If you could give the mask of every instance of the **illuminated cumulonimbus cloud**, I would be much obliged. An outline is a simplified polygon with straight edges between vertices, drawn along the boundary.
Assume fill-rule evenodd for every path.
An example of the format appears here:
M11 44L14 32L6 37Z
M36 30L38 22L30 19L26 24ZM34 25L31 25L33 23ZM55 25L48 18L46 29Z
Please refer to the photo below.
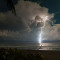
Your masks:
M21 25L23 28L31 29L30 27L33 25L32 29L33 28L35 25L36 24L38 25L35 27L42 27L40 26L44 24L40 23L39 22L43 21L41 22L45 21L44 22L47 20L49 20L54 17L54 14L53 13L51 14L48 13L48 8L44 7L42 7L38 4L33 2L27 1L19 0L15 7L17 16L14 16L10 11L4 14L5 13L0 13L0 26L2 26L1 30L2 29L6 29L4 28L5 26L7 30L8 28L9 30L12 29L10 30L15 30L16 27L16 30L20 30L21 28L20 29ZM2 25L1 23L3 23L3 26ZM23 27L23 25L24 25L24 26ZM9 28L9 27L10 27L10 28Z
M39 27L43 26L43 24L47 21L45 20L49 20L54 17L54 14L53 13L51 14L48 13L48 8L44 7L42 7L38 4L33 2L25 1L19 1L17 5L16 4L17 15L22 18L22 20L26 26L31 27L29 26L37 24L36 28L37 27L39 26Z
M17 31L20 32L20 31L23 31L21 32L22 34L18 37L21 38L20 36L22 36L23 35L25 37L25 36L28 36L28 38L31 36L32 39L34 37L35 40L35 35L38 36L36 35L37 33L36 33L38 30L37 28L39 28L44 26L44 24L46 21L49 20L54 17L54 14L53 13L51 14L48 13L48 8L40 6L40 5L34 2L30 2L30 1L23 1L23 0L18 1L18 3L15 5L15 9L16 9L16 16L13 13L11 13L11 11L8 12L7 13L0 13L0 30L7 30L8 31L8 34L9 34L9 31L13 30L12 31ZM35 34L32 34L30 32L36 30L35 32ZM14 33L11 33L11 36L13 34L16 35L17 34L17 37L19 34L17 34L17 33L15 34L15 32ZM25 32L29 32L27 34ZM23 34L22 32L24 32ZM36 29L37 29L37 30ZM5 33L6 34L6 33ZM10 36L10 35L9 35ZM29 39L28 39L29 40Z

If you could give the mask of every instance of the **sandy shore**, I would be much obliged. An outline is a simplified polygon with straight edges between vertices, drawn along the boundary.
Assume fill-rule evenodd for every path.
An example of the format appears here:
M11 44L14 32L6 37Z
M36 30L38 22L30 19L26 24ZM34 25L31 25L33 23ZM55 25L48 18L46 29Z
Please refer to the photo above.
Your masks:
M37 54L41 54L42 55L44 60L60 60L60 51L51 51L45 50L47 51L43 50L22 50L21 52L24 54L32 54L36 55Z
M10 59L12 60L14 59L17 58L17 60L19 59L19 60L26 60L27 59L27 60L37 60L38 59L38 60L41 60L41 58L43 58L43 60L60 60L60 51L54 51L54 50L20 50L20 49L14 48L14 49L8 48L7 50L6 48L2 48L0 49L0 60L2 60L5 59L6 60L7 59L7 60L10 60ZM23 58L21 59L21 57ZM32 58L32 59L29 59ZM40 58L40 57L42 57ZM39 59L38 58L39 58Z

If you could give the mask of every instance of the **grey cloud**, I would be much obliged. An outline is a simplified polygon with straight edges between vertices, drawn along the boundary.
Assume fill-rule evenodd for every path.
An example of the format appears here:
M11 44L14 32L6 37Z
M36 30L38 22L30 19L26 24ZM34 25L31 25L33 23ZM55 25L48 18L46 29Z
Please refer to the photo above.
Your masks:
M48 8L42 7L38 4L33 2L25 1L22 0L18 1L18 2L15 7L16 9L17 16L14 16L10 11L4 14L2 12L0 15L1 15L0 18L1 16L0 21L0 29L5 30L3 29L7 30L5 29L12 30L16 30L25 29L25 28L29 30L31 30L30 26L37 24L36 28L40 26L41 28L42 23L39 23L35 22L36 16L39 16L40 17L44 15L45 17L46 15L51 19L54 15L53 14L49 14L48 12ZM42 18L38 18L36 19L40 19ZM33 27L34 29L34 26Z
M13 31L24 29L25 27L21 20L21 18L18 18L12 15L8 16L10 14L7 15L3 18L0 20L0 29L3 30L15 30Z
M40 25L40 27L44 25L43 23L37 23L36 20L37 19L38 20L40 20L38 19L43 20L47 15L49 20L50 19L54 17L54 14L49 14L48 12L48 8L44 7L41 7L39 4L30 2L28 1L23 2L25 1L19 1L17 5L16 4L17 15L20 17L22 17L22 20L24 24L28 27L30 27L31 25L34 29L34 27L39 27ZM37 24L38 26L35 25ZM32 26L32 25L33 25L34 26Z
M60 34L59 32L60 32L59 28L60 30L60 24L56 24L53 26L49 25L51 24L46 24L45 28L43 29L43 33L44 32L42 36L43 36L44 40L60 40L60 36L59 38Z

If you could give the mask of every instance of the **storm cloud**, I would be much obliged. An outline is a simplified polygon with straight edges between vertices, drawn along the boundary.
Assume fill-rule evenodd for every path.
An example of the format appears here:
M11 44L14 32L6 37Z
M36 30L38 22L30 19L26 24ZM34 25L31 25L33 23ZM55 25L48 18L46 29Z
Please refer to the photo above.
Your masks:
M2 13L1 11L0 15L1 19L0 17L0 31L2 28L2 30L6 29L5 30L9 29L7 30L18 30L26 28L26 29L30 29L30 27L34 22L36 25L37 21L36 23L35 20L36 16L38 16L43 19L44 19L47 15L49 20L50 19L55 15L53 14L49 14L48 12L48 8L44 7L41 7L39 4L32 2L20 0L20 2L19 0L15 7L16 9L17 16L14 16L10 11L6 13ZM38 27L40 25L38 22Z
M46 23L46 25L43 30L43 35L42 33L43 39L42 40L52 41L56 40L60 40L60 36L59 38L60 34L60 24L56 24L53 26L52 26L48 23Z
M49 20L51 20L54 16L53 12L51 15L48 11L48 8L40 6L40 5L34 2L27 1L19 0L17 4L15 6L17 16L16 14L16 16L10 11L9 11L5 13L0 12L0 34L1 32L0 36L3 36L5 40L6 39L8 38L9 39L10 38L15 40L16 38L16 40L19 39L23 40L23 36L25 40L35 40L36 39L37 41L39 30L40 32L40 27L44 26L44 21Z

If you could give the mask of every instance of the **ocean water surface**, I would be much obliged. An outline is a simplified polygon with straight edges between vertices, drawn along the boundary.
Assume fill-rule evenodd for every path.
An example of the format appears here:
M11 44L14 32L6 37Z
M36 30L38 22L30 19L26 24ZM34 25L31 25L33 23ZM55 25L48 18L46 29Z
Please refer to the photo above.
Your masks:
M4 43L4 46L3 43L1 46L0 44L0 49L1 47L6 48L16 48L26 50L55 50L60 51L60 43L16 43L12 44Z

